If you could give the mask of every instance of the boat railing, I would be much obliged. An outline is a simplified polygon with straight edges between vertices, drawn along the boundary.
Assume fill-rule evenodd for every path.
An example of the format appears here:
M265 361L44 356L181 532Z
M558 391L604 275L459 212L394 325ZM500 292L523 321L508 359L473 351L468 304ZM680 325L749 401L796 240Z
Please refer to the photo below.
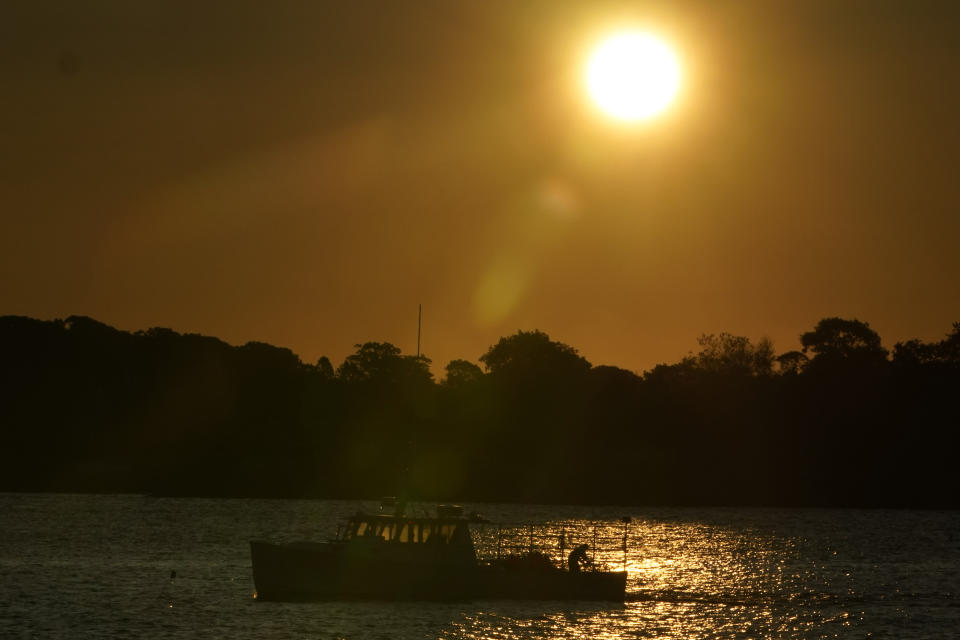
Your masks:
M482 563L494 563L510 558L529 557L535 554L548 559L554 567L567 568L570 555L576 548L586 545L586 570L614 570L626 567L627 529L630 520L625 518L620 523L610 522L559 522L536 524L489 524L474 528L471 532L478 559Z

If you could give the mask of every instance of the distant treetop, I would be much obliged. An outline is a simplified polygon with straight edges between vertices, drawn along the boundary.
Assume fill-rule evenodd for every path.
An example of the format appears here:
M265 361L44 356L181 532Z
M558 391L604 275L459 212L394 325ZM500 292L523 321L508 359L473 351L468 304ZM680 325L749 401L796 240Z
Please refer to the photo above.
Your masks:
M512 378L524 378L531 383L537 380L552 379L556 380L584 375L591 370L591 364L572 347L563 343L551 340L547 334L538 330L531 331L519 331L514 335L500 339L496 344L490 347L480 359L491 375Z

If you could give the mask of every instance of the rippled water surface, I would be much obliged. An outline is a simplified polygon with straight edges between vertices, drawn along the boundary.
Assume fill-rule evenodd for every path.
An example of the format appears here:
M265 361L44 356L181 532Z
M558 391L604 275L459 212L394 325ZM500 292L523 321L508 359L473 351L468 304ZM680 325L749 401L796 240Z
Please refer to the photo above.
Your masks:
M373 511L377 505L326 501L168 499L131 496L39 495L0 494L0 638L200 638L711 638L715 637L840 638L956 638L960 624L960 515L955 512L828 510L664 509L467 505L497 522L533 522L589 542L593 529L622 536L621 516L629 515L628 592L626 604L534 602L410 603L266 603L254 601L247 542L253 538L280 540L330 538L343 518L361 507ZM597 559L619 568L624 561L621 547L602 548Z

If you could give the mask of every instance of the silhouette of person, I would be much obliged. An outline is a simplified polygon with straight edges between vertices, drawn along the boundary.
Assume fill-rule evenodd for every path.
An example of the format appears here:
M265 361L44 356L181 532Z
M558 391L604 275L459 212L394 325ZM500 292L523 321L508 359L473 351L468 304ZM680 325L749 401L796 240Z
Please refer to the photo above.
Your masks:
M587 556L588 544L581 544L573 549L573 550L568 557L568 568L570 572L575 573L580 572L583 566L589 565L589 560Z

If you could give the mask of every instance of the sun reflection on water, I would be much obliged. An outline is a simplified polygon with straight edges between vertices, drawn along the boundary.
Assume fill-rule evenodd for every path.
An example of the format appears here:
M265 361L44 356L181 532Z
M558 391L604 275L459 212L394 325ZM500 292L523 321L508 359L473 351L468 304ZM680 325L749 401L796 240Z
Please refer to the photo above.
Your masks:
M625 604L541 601L264 603L253 600L247 541L291 532L321 541L335 535L337 523L357 510L357 502L309 501L163 499L138 496L0 495L0 511L17 516L0 520L6 551L0 558L10 580L0 581L0 637L123 637L340 638L424 639L535 638L945 638L954 637L960 620L957 587L960 570L960 517L957 513L860 510L639 509L530 505L465 505L468 511L479 510L495 522L530 522L592 540L592 525L613 533L614 543L597 553L597 560L619 569L623 560L620 516L629 515L628 592ZM559 547L559 537L543 541Z
M543 540L522 539L513 550L520 552L534 543L558 562L562 562L559 545L561 531L568 552L574 540L606 540L591 548L597 564L616 571L626 567L628 578L626 601L622 606L599 603L492 603L481 612L464 616L443 638L620 638L757 637L775 635L802 637L825 626L840 629L862 625L865 614L844 601L857 593L849 571L832 571L825 566L832 552L811 555L808 541L800 536L778 533L775 528L759 524L685 521L681 519L634 518L626 530L628 549L625 561L622 549L623 524L615 521L565 520L543 523ZM489 531L478 539L478 547L489 552L496 534ZM502 554L512 550L502 546Z

